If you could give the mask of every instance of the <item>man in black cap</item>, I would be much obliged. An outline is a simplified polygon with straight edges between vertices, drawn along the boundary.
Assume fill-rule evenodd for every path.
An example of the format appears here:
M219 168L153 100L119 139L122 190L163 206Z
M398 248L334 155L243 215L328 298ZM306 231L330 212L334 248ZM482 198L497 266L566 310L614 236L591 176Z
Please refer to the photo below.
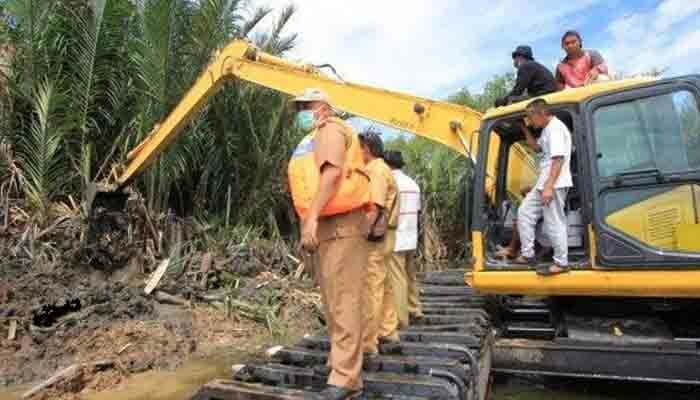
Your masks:
M525 45L521 45L512 53L513 65L518 69L516 83L513 89L506 97L497 99L495 103L497 107L506 105L532 97L543 95L557 91L558 87L553 74L543 65L535 61L531 47Z

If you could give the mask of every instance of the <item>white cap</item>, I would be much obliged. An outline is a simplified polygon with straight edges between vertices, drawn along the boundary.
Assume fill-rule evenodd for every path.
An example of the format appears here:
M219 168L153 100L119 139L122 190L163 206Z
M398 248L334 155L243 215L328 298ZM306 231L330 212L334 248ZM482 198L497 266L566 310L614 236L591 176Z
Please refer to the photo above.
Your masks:
M324 102L330 105L330 101L328 97L325 92L320 89L316 88L306 88L301 95L296 97L291 100L292 103L301 102Z

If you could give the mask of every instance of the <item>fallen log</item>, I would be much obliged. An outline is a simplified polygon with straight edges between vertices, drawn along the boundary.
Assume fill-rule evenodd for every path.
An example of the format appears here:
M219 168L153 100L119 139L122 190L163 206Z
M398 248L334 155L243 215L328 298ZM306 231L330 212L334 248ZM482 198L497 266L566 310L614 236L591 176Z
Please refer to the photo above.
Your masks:
M154 294L156 301L166 304L180 305L183 306L188 307L192 304L190 302L178 296L171 295L165 292L161 291L156 291Z
M7 340L12 341L16 338L17 324L17 320L14 319L10 321L10 323Z
M103 360L95 362L89 363L74 364L58 372L45 381L33 387L22 395L22 399L28 399L44 391L60 385L68 385L75 382L78 379L87 371L92 372L108 369L114 367L115 363L111 360Z
M153 274L151 278L148 282L144 290L146 295L150 295L157 286L165 274L168 268L170 262L170 258L166 258L166 259L162 261Z

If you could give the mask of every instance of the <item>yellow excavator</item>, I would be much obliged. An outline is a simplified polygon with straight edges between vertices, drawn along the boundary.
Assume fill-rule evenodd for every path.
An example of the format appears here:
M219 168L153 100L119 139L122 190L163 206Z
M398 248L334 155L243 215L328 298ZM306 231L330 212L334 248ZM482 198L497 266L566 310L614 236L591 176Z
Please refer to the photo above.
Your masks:
M554 276L539 276L534 269L548 260L546 237L539 239L541 251L534 266L515 265L496 256L497 247L508 242L513 234L515 213L521 190L536 181L536 159L525 149L521 128L527 101L479 113L466 107L356 84L329 77L313 66L296 64L262 52L247 41L235 41L220 51L173 111L113 171L105 194L118 193L165 151L226 80L244 80L294 97L310 86L325 91L336 109L436 141L472 159L475 167L468 191L469 201L466 242L471 244L472 257L463 270L424 274L421 291L426 317L401 333L402 343L383 346L379 357L365 361L366 395L375 398L403 396L409 398L486 399L490 370L511 373L700 384L700 87L700 75L667 79L628 79L597 84L543 96L556 116L571 129L573 144L571 171L575 182L566 202L571 272ZM326 337L308 337L295 347L276 350L269 363L237 367L231 380L213 382L205 386L195 399L273 399L310 398L327 373L324 369L329 345Z

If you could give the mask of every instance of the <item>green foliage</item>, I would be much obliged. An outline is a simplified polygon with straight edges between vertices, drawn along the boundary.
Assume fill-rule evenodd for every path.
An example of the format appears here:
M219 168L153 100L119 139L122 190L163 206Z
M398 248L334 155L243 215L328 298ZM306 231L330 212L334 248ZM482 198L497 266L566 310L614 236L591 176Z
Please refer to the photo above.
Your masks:
M460 90L456 93L448 97L448 101L469 107L481 112L484 112L493 106L497 98L506 96L510 91L514 84L515 78L511 72L505 74L496 76L487 82L481 94L471 94L468 89L464 88Z
M47 215L50 199L60 191L61 187L65 183L64 176L67 170L63 152L61 150L61 143L65 133L64 128L61 124L62 118L60 109L62 100L60 94L56 93L55 88L49 81L40 84L34 96L34 117L26 134L20 137L17 142L19 166L24 172L23 188L28 199L37 209L40 220Z
M7 65L0 77L8 96L2 96L0 142L2 153L0 176L4 180L21 178L22 191L39 212L45 213L49 204L69 194L79 198L86 183L105 178L114 162L121 161L179 101L211 59L213 53L234 39L247 37L269 52L280 55L294 47L297 35L285 33L285 27L296 10L291 6L274 12L269 8L250 9L245 0L73 0L51 1L29 0L0 0L2 16L13 20L14 24L3 24L0 35L3 63ZM185 215L228 216L227 224L248 223L267 226L268 233L276 232L278 225L289 225L290 217L283 181L286 159L299 136L289 128L290 117L278 93L234 81L212 98L197 118L187 127L178 140L135 184L147 199L149 208L157 212L171 208ZM266 32L256 29L264 20L271 26Z
M386 148L401 151L406 163L405 172L414 178L421 188L422 192L424 220L437 230L441 243L446 246L450 257L462 255L464 250L464 236L467 229L465 225L467 206L466 194L471 183L472 169L472 162L460 154L426 139L400 137L386 144ZM448 97L448 101L469 107L483 113L492 106L497 98L505 96L514 84L514 75L509 73L495 77L487 82L481 94L472 94L465 88Z
M448 254L452 256L459 256L463 249L463 242L465 231L466 191L469 186L472 173L471 161L460 154L446 147L422 138L399 138L386 143L386 148L390 150L401 150L405 163L404 172L415 179L422 191L423 217L428 219L430 225L436 229L442 243L448 247Z

